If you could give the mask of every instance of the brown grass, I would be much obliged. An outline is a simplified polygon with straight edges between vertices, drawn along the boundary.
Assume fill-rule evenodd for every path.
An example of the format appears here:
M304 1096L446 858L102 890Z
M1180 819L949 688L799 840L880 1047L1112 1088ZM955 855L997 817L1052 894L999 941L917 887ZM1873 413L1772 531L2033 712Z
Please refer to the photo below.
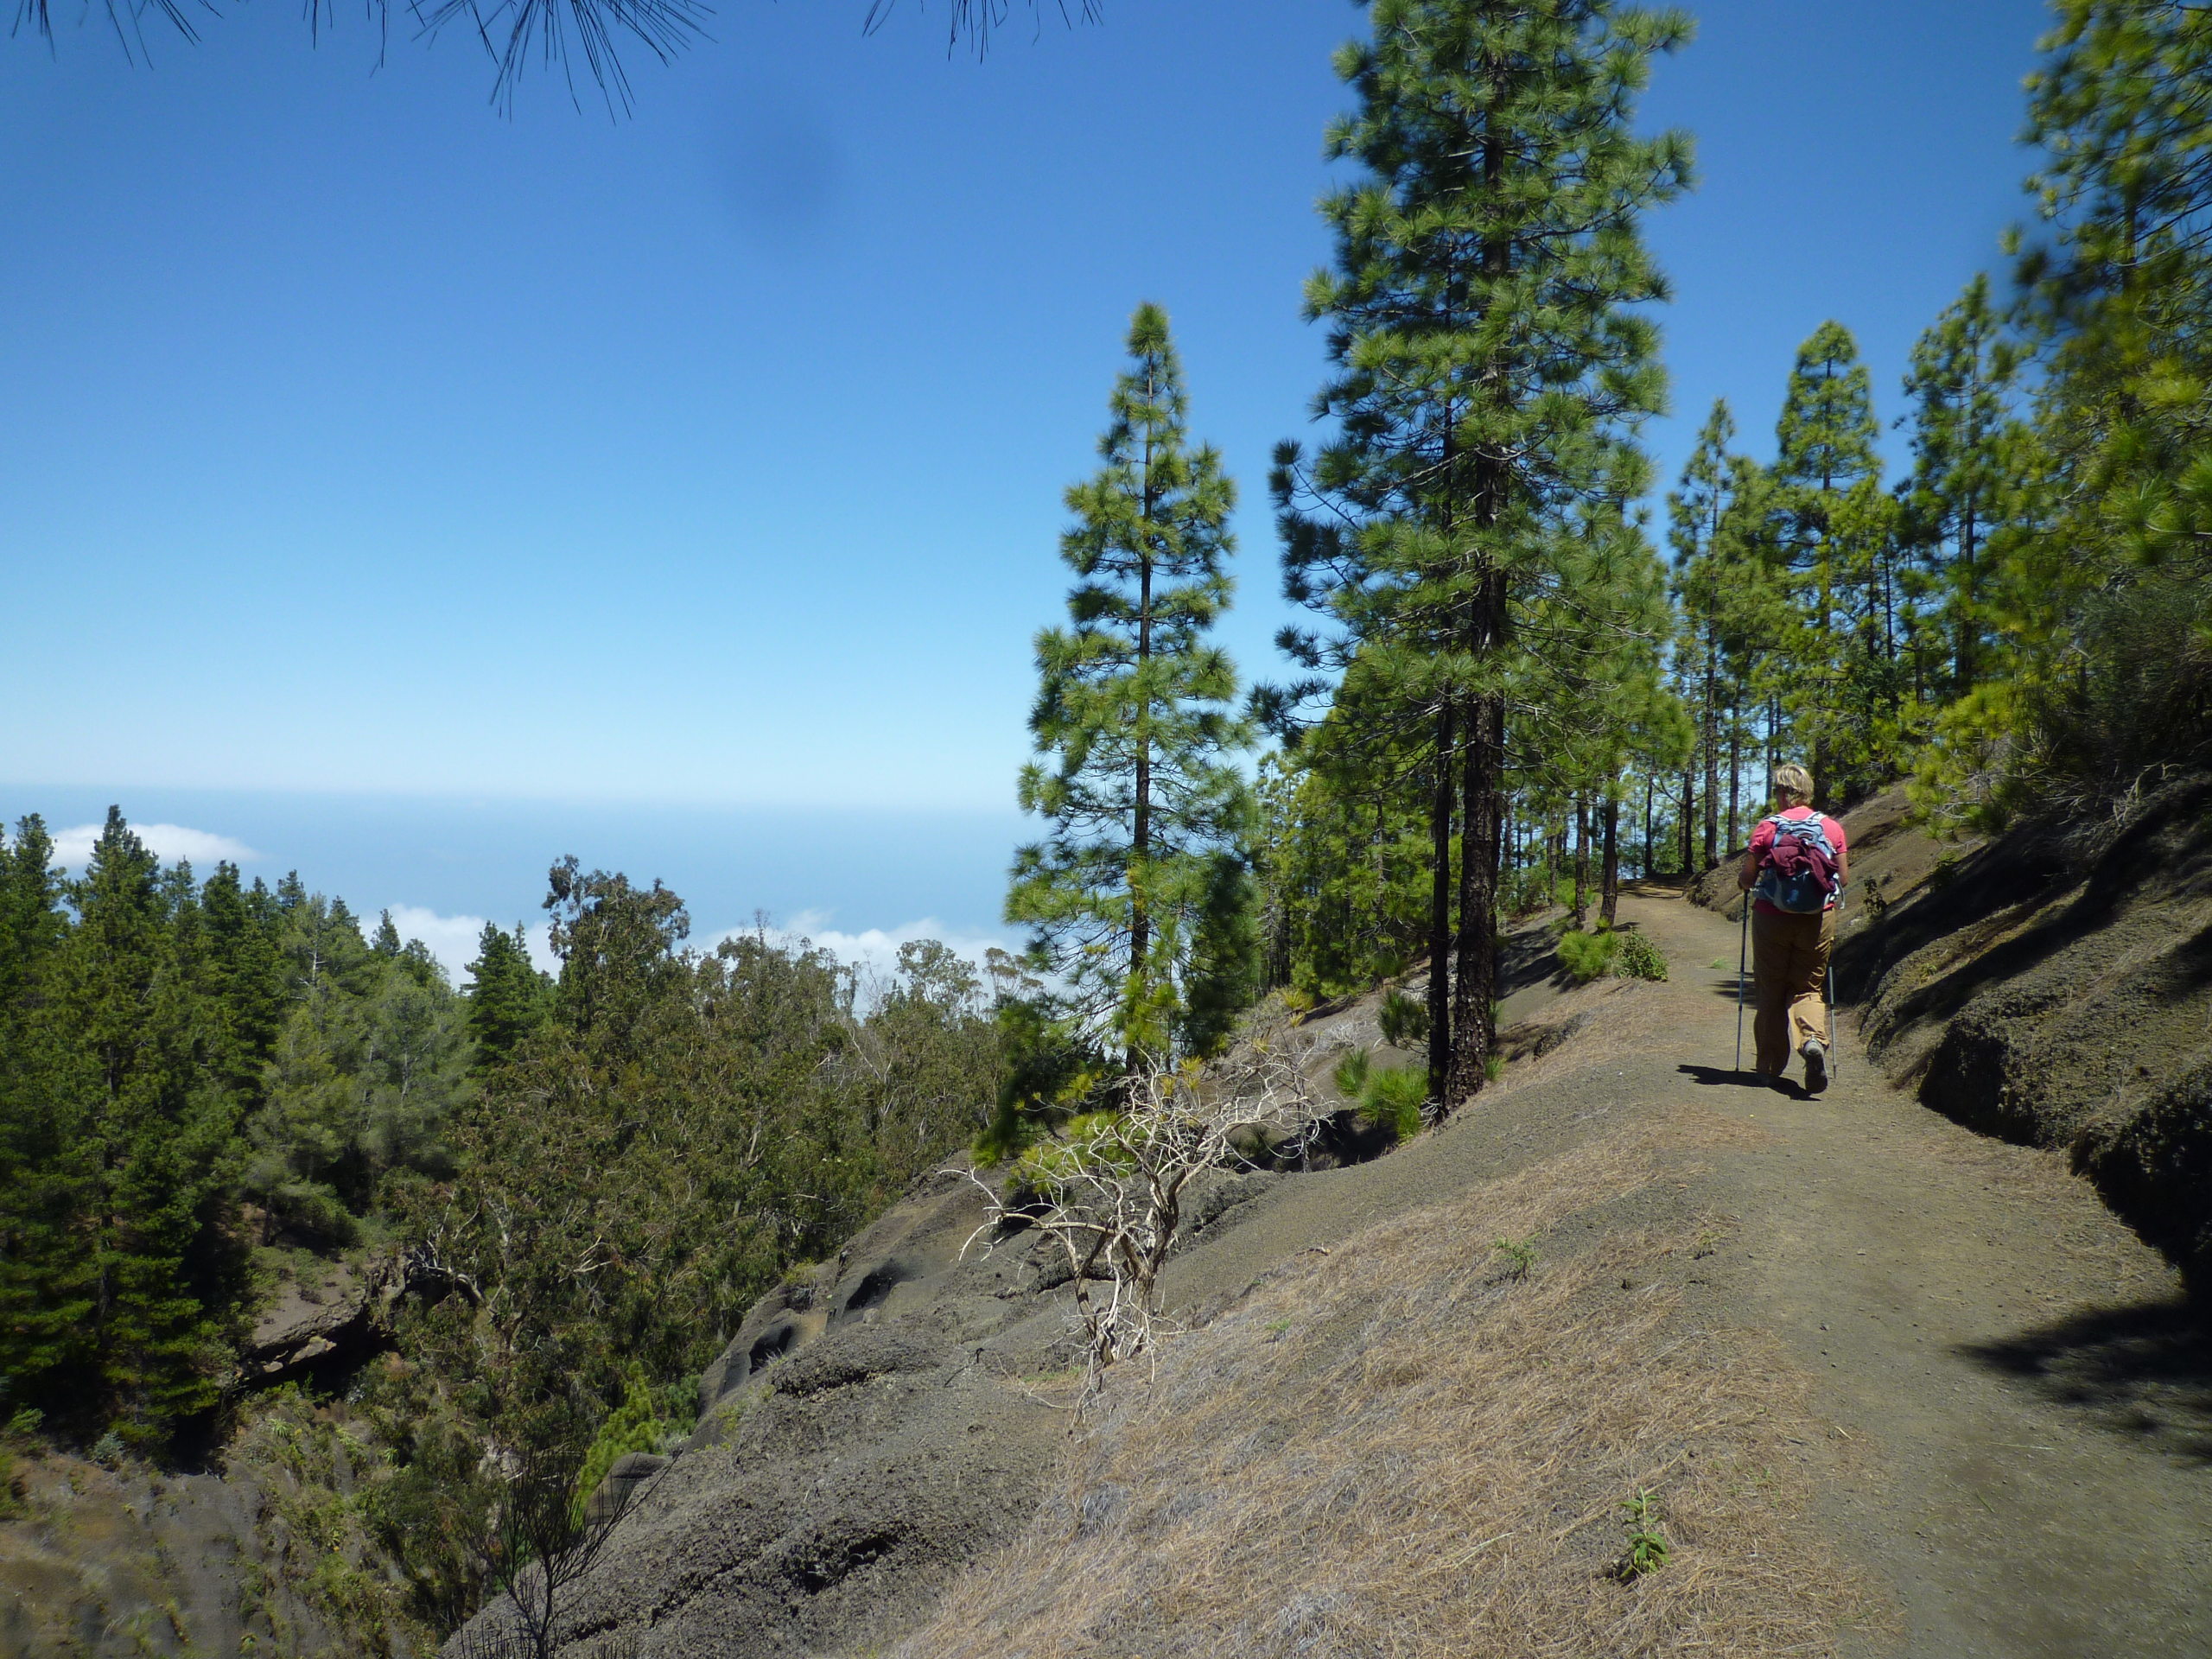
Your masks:
M1700 1112L1602 1141L1281 1267L1226 1314L1164 1346L1155 1372L1137 1365L1114 1374L1097 1420L1070 1446L1063 1485L1020 1541L968 1573L903 1656L1311 1655L1533 1656L1825 1654L1842 1624L1866 1612L1856 1582L1816 1537L1807 1512L1827 1438L1806 1414L1810 1383L1758 1338L1694 1328L1680 1284L1713 1224L1692 1213L1681 1150L1760 1133ZM1646 1486L1656 1491L1674 1553L1662 1569L1632 1583L1619 1582L1623 1501ZM1536 1266L1519 1279L1491 1244L1497 1236L1537 1243Z

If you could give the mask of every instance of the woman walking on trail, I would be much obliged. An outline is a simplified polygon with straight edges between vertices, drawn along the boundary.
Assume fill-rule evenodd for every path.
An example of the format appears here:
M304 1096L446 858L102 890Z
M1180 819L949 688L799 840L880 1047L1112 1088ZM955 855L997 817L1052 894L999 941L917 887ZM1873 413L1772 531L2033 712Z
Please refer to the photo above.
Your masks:
M1805 1062L1805 1086L1816 1095L1828 1086L1832 1041L1822 997L1834 935L1834 914L1847 879L1847 853L1842 824L1812 810L1813 779L1802 765L1778 766L1771 780L1776 812L1758 824L1737 880L1740 890L1756 894L1750 925L1754 960L1756 1070L1779 1081L1794 1050Z

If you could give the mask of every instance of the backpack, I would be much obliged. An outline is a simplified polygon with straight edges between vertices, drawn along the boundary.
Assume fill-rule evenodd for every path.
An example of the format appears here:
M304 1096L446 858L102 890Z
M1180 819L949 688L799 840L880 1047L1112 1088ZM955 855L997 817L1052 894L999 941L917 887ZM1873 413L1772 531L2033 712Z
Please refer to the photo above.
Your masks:
M1840 887L1836 850L1826 833L1821 816L1816 811L1802 821L1778 815L1766 821L1775 827L1775 837L1763 864L1754 893L1783 911L1794 913L1819 913Z

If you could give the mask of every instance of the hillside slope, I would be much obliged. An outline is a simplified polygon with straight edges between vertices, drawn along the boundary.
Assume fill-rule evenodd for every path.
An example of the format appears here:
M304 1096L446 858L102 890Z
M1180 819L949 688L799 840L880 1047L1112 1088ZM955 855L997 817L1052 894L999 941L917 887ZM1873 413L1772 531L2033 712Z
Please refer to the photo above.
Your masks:
M580 1605L565 1654L818 1655L1516 1654L2181 1655L2211 1653L2212 1395L2172 1272L2051 1154L1978 1136L1891 1087L1847 1036L1840 1085L1816 1101L1753 1085L1732 1070L1735 926L1656 889L1623 905L1673 964L1669 983L1529 984L1516 998L1573 1036L1509 1074L1457 1120L1377 1161L1237 1185L1167 1275L1182 1333L1116 1376L1088 1421L1069 1415L1065 1294L1011 1249L958 1262L952 1185L755 1313L709 1387L746 1406L668 1470ZM1660 1570L1625 1583L1617 1574L1639 1493L1672 1551Z

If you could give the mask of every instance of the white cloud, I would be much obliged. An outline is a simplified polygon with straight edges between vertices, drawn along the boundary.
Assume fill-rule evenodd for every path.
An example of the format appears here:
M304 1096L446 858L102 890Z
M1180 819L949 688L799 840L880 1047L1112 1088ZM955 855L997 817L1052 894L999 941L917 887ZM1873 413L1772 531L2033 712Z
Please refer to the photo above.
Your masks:
M962 934L947 929L933 918L925 918L893 927L847 931L829 925L829 913L809 911L796 916L789 925L769 927L770 938L787 947L806 943L875 976L887 977L896 967L899 948L905 944L930 938L944 944L981 970L986 951L993 948L1013 950L1012 942L995 936ZM475 958L486 918L471 915L443 915L423 906L393 905L388 909L402 940L419 939L446 969L456 988L467 988L467 964ZM525 936L534 964L547 972L557 971L558 961L550 950L550 928L543 923L527 927ZM710 953L724 939L752 933L751 926L727 929L687 942L703 953ZM373 919L365 919L365 932L373 929Z
M396 905L388 907L395 928L403 940L420 940L443 967L455 986L465 989L468 982L467 964L475 959L486 918L467 915L445 916L422 906ZM558 966L550 947L550 928L543 924L525 929L525 940L535 965L550 973Z
M138 823L130 826L143 842L166 863L188 859L201 874L219 861L241 864L258 862L264 855L232 837L170 823ZM81 869L87 865L104 826L94 823L54 831L53 862L66 868Z
M770 937L789 945L803 942L834 954L841 963L886 976L895 969L900 945L925 939L938 941L981 970L986 952L994 948L1013 951L1013 942L995 936L959 933L947 929L934 918L926 918L887 929L870 928L854 932L831 927L830 912L802 912L786 925L769 928ZM752 932L752 927L726 929L698 942L702 951L711 952L722 940Z

